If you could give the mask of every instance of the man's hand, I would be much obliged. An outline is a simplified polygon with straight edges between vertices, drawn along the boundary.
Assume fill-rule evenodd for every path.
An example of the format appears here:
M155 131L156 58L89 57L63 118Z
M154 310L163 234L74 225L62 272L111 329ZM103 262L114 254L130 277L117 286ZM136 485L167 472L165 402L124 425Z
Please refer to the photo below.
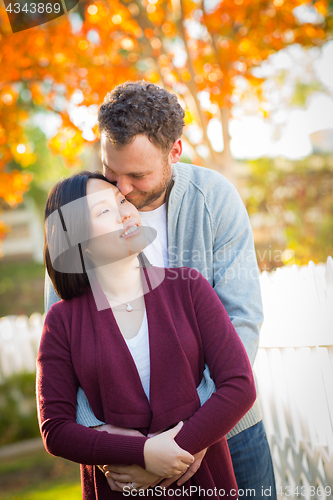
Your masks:
M141 432L134 429L124 428L117 427L110 424L106 424L94 427L93 428L93 429L101 432L105 431L112 434L122 435L133 436L144 436Z
M166 488L176 481L177 481L177 486L181 486L182 485L192 477L197 471L198 470L205 455L207 450L207 448L203 450L194 455L195 460L184 474L177 475L171 478L167 478L163 480L160 484L161 488Z
M122 492L124 487L134 484L136 489L142 489L144 490L151 486L153 487L163 479L156 476L136 465L125 466L127 465L105 465L104 467L98 466L105 475L111 490L115 491ZM137 430L117 427L110 424L105 424L93 428L101 432L105 431L112 434L132 436L143 436L143 434Z
M162 478L158 477L137 465L105 465L103 468L110 487L114 491L122 492L124 487L128 487L133 490L133 485L136 490L145 490L149 487L153 487L159 483Z

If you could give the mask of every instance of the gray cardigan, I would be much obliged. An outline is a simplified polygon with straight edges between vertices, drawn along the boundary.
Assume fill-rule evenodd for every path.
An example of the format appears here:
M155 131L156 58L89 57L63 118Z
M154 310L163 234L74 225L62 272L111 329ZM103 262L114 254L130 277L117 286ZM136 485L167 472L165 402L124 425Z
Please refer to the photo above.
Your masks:
M196 269L207 278L225 307L234 326L244 345L253 366L259 343L259 331L263 318L258 268L255 254L252 231L244 204L234 186L220 174L214 171L188 164L179 163L174 166L174 178L167 197L167 227L169 267L188 267ZM93 414L83 391L79 389L77 422L83 425L94 426L103 424ZM262 418L258 399L250 410L227 436L229 438L259 422ZM202 405L215 390L215 386L209 375L207 366L202 382L197 389ZM45 285L45 308L47 312L52 304L59 300L47 275Z

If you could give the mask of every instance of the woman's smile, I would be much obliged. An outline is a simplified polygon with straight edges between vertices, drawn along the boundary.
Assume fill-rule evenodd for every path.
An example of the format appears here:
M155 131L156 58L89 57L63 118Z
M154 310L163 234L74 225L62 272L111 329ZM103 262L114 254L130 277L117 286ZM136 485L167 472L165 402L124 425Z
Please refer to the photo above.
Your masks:
M120 238L129 238L138 235L140 231L139 225L137 224L130 224L121 235Z

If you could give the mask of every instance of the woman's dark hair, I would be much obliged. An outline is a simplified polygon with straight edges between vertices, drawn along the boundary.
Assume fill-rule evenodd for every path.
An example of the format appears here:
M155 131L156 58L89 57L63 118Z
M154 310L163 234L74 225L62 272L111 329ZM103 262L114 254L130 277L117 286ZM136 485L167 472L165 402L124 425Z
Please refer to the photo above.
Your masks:
M90 239L90 216L86 197L87 189L87 183L89 179L99 179L111 183L99 172L82 171L57 183L50 192L46 204L44 218L44 261L49 275L56 292L61 298L66 300L83 295L90 285L85 265L89 261L85 252ZM141 267L146 268L152 266L142 251L138 256Z
M83 171L57 183L50 192L46 204L44 218L45 227L44 238L44 261L55 290L62 299L70 299L83 294L89 285L89 281L85 269L83 254L90 237L90 220L88 206L86 198L87 185L88 179L98 179L109 182L100 172ZM80 203L72 203L79 199Z

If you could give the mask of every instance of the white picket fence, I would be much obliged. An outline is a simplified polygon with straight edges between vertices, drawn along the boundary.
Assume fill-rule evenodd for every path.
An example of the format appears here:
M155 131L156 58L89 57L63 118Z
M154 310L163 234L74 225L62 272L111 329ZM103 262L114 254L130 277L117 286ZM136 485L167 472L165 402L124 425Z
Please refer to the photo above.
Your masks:
M264 423L270 444L275 468L278 492L286 496L320 500L333 499L333 259L329 257L325 265L315 265L311 262L306 266L300 268L296 266L279 269L273 273L261 273L261 284L265 318L261 333L260 347L255 364Z
M261 283L265 319L261 332L260 347L255 366L264 421L272 452L279 495L293 498L298 496L307 500L333 500L333 261L330 256L325 265L315 265L311 262L306 266L300 268L296 266L282 268L272 273L262 272ZM22 370L34 371L36 354L42 329L43 317L35 312L30 318L10 316L0 319L0 379Z
M30 372L34 372L36 368L36 357L41 336L44 318L40 313L33 313L29 319L27 316L7 316L0 319L0 382L10 375L23 371Z

